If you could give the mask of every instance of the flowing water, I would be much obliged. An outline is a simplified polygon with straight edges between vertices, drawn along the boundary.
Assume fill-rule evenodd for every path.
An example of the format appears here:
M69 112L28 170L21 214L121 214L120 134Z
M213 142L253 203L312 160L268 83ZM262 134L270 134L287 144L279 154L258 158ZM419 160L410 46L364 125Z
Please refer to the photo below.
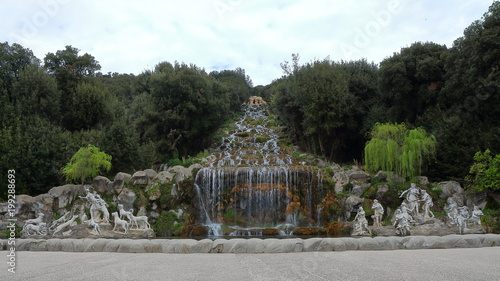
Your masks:
M322 171L314 167L299 165L297 160L282 149L283 143L280 139L280 131L273 119L268 116L266 106L258 105L247 105L243 115L222 139L222 143L215 153L216 159L198 171L195 180L200 211L199 216L199 223L210 227L210 235L217 236L225 235L242 236L262 236L270 233L284 235L290 235L296 227L320 226L321 210L320 204L324 195Z

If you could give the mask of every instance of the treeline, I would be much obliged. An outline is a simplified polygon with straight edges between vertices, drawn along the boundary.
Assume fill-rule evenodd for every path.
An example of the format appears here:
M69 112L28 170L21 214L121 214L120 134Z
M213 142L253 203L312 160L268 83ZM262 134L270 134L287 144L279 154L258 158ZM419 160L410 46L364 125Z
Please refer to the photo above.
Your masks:
M216 130L236 112L240 112L240 106L252 93L252 82L242 69L207 73L199 67L182 63L161 62L152 70L145 71L139 75L111 73L105 74L98 72L101 68L97 60L90 54L80 54L77 48L69 46L54 53L48 53L42 61L33 55L32 51L18 44L0 43L0 170L5 179L7 170L16 169L16 193L36 195L45 192L52 187L63 183L60 170L80 147L93 144L112 156L112 167L109 177L120 171L131 172L148 168L157 168L161 164L189 155L195 155L209 146Z
M210 146L213 136L222 123L229 119L251 95L259 95L271 103L272 109L287 126L289 134L302 149L340 163L356 161L362 164L362 153L372 127L379 122L405 123L408 128L422 127L438 139L437 157L423 172L433 180L465 178L476 152L490 149L493 154L500 154L500 96L499 92L500 54L500 2L495 1L481 20L473 22L455 42L451 48L430 42L417 42L385 59L378 65L363 60L334 62L328 59L314 61L301 65L298 55L292 55L292 61L281 64L285 74L269 85L254 87L243 69L207 73L195 65L163 62L139 75L112 73L102 74L97 59L89 54L80 54L77 48L70 46L45 56L42 61L30 50L18 44L0 43L0 171L4 179L8 169L16 169L16 192L37 195L62 182L60 170L80 147L93 144L112 156L111 176L120 171L131 172L174 161L185 156L194 155Z
M285 75L268 86L257 90L272 102L273 109L288 126L290 133L303 150L322 155L331 160L342 163L362 160L363 147L369 138L369 131L376 122L405 123L409 128L422 127L436 137L439 143L436 159L423 172L434 180L455 179L462 180L466 175L476 152L489 149L495 154L500 153L500 95L499 91L500 61L500 2L495 1L481 20L477 20L464 30L464 35L456 40L451 48L430 42L417 42L386 58L378 66L365 60L345 62L335 62L328 59L313 61L300 66L298 54L292 55L292 61L281 64Z

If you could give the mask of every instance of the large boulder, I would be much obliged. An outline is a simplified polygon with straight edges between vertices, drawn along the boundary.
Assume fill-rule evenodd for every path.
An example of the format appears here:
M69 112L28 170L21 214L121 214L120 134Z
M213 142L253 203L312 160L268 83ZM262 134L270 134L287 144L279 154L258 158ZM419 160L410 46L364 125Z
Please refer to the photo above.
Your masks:
M107 178L103 176L96 176L93 181L93 183L92 185L94 189L95 190L100 194L108 193L112 190L113 186L110 180Z
M145 169L144 171L148 177L150 179L151 179L155 178L158 173L155 171L151 169Z
M429 179L425 176L421 176L417 177L417 181L420 183L418 184L425 185L429 184Z
M136 198L137 197L135 193L131 190L127 188L123 188L122 192L118 195L117 200L117 204L121 204L123 205L125 210L129 210L133 208L133 205Z
M133 174L131 179L130 182L131 185L147 185L149 182L149 178L148 174L144 171L138 171Z
M69 184L67 185L55 187L49 190L48 194L54 198L54 208L59 209L64 208L70 204L80 196L85 196L86 193L83 185L73 185Z
M174 173L167 171L161 171L163 172L158 173L154 179L153 178L153 182L158 182L162 184L167 183L168 183L173 180L174 176L175 178L175 173Z
M447 199L447 198L452 196L455 194L463 194L464 192L463 188L462 188L458 182L454 181L446 181L444 182L440 182L437 188L441 189L443 193L439 194L442 199Z
M125 181L129 179L131 179L132 176L130 174L119 172L114 178L113 184L113 188L117 194L120 194L125 185Z
M44 221L47 222L52 220L53 208L55 199L54 197L50 195L45 193L46 194L41 194L35 197L34 196L36 207L36 211L39 215L39 213L43 213L44 215Z
M382 171L378 171L374 177L374 179L376 179L380 181L381 182L387 182L388 176L387 172L380 170Z
M16 196L15 217L17 220L16 224L21 227L24 225L24 221L27 219L32 219L37 217L38 215L37 210L38 212L38 210L35 198L31 196L22 194L23 195L18 195Z
M367 173L363 171L358 167L352 167L354 168L346 172L348 176L351 181L360 182L366 182L370 181L370 175Z
M181 166L177 165L179 166L174 166L168 169L168 172L175 174L175 178L174 176L176 182L179 182L192 176L192 170L191 170L188 168Z
M345 214L346 218L349 218L352 212L356 211L355 207L363 203L364 199L359 197L360 196L352 195L345 200Z
M335 191L338 193L342 191L343 191L344 184L345 185L349 183L349 176L339 167L332 167L332 169L334 172L334 174L332 178L335 183Z
M376 194L377 198L381 198L388 190L389 192L389 186L386 184L382 184L378 186Z
M352 194L357 196L360 197L363 195L364 191L370 188L371 184L367 183L363 184L358 184L353 187L351 192Z
M190 165L188 169L190 170L192 176L193 171L196 170L202 169L204 167L200 164L196 163L194 164L191 165L191 167Z

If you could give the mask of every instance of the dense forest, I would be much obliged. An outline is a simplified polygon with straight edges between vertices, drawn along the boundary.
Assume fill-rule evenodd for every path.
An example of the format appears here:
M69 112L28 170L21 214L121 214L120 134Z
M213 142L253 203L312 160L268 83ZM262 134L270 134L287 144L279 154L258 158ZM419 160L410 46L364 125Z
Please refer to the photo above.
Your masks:
M372 127L379 122L405 123L408 128L422 127L437 138L438 145L436 158L426 167L424 173L434 181L448 179L465 180L476 152L490 149L493 154L500 154L500 96L499 92L500 32L500 2L495 1L481 20L474 21L450 47L430 42L416 42L387 57L379 65L366 60L346 61L317 60L301 64L299 54L293 54L291 62L282 62L283 75L268 85L254 87L243 69L209 72L193 64L160 62L155 67L140 74L101 73L98 59L72 46L48 54L41 60L29 49L15 43L0 43L0 170L4 179L8 169L16 169L17 193L40 194L63 182L60 170L79 148L91 143L112 156L112 168L109 173L110 178L119 171L128 172L148 168L157 168L164 163L174 163L183 157L193 156L210 147L220 126L240 112L242 104L252 95L260 95L271 104L272 110L287 127L288 134L302 150L320 155L329 160L341 163L362 162L362 153Z

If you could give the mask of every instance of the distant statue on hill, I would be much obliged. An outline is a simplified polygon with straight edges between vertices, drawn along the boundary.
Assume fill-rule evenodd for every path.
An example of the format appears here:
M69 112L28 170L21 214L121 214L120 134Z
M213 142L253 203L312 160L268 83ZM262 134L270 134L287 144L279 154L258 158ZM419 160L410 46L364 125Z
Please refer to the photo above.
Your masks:
M246 104L251 105L267 105L267 101L266 103L262 98L262 97L255 96L251 96L249 99L248 103Z

